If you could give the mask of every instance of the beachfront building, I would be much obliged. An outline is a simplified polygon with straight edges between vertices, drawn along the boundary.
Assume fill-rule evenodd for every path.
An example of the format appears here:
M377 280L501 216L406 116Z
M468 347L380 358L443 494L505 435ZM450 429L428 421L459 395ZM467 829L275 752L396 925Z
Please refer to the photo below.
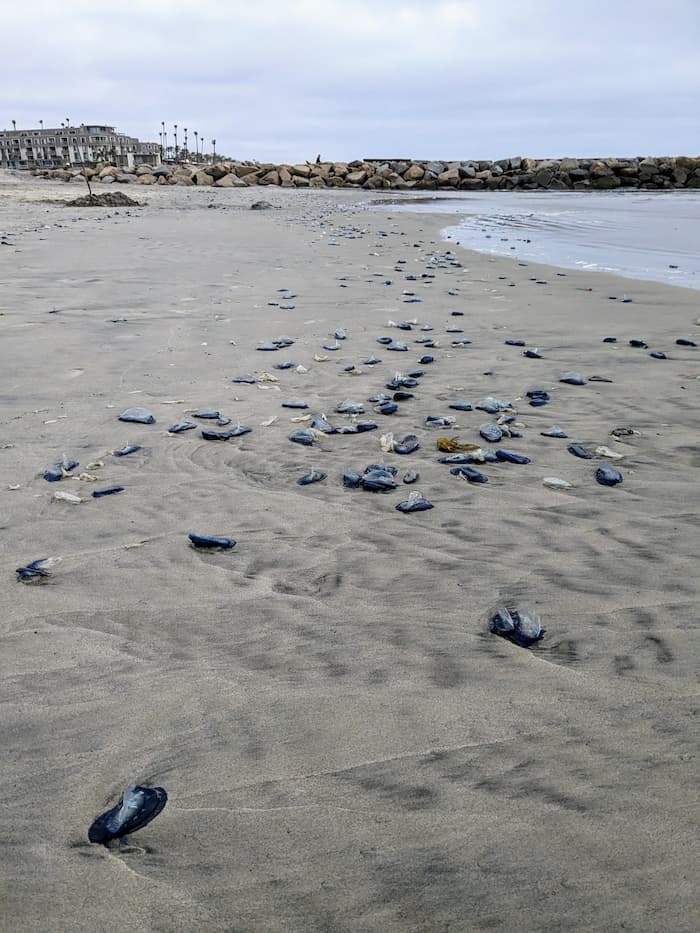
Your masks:
M63 124L57 128L34 128L26 130L0 130L0 168L30 169L78 166L104 161L108 161L117 166L131 168L143 164L157 164L160 160L160 147L158 143L145 142L118 132L111 126L82 124L78 126Z

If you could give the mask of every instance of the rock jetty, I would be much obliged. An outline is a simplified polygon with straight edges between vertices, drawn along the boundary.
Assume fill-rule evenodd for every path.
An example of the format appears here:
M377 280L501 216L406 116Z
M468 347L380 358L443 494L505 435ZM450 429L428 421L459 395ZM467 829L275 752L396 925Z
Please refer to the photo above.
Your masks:
M609 190L626 187L643 189L700 188L700 157L668 157L535 160L521 157L489 161L367 161L284 164L232 161L222 161L208 165L179 164L141 165L133 169L126 169L103 162L93 168L36 170L34 174L67 182L84 182L84 177L103 184L171 185L228 188L256 186L277 186L287 188L327 188L331 187L406 190L537 190Z

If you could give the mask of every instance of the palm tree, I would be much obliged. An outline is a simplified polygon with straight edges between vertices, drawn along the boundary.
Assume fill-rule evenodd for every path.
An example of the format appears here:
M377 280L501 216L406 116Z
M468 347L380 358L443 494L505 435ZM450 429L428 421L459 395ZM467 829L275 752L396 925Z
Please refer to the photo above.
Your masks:
M215 148L216 146L216 140L212 138L212 163L214 163L216 158Z
M165 128L165 121L161 121L161 128L162 126L161 135L161 161L164 161L166 154L165 150L166 148L166 140L167 140Z
M16 131L16 120L12 119L14 120L11 121L13 126L13 131L17 132Z
M194 130L195 144L195 153L196 157L195 161L197 161L197 163L199 158L198 139L198 131Z
M174 123L174 152L175 162L178 158L178 148L177 133L178 125Z
M187 138L188 129L186 126L184 129L184 151L183 149L184 154L183 158L187 161L187 154L188 136Z

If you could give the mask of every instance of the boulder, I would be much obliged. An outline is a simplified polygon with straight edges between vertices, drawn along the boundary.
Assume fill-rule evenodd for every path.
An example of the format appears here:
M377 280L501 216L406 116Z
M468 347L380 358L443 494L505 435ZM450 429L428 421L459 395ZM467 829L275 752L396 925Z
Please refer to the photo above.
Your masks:
M309 179L301 176L293 175L293 183L295 187L309 187Z
M337 162L333 163L332 170L334 175L343 178L347 176L350 170L348 164L343 162Z
M608 164L600 160L596 160L591 163L589 170L589 172L591 179L597 179L611 176L613 175L613 171Z
M311 167L307 164L295 164L288 169L292 176L307 178L311 177Z
M250 186L254 185L258 185L259 181L259 173L256 171L242 176L241 180Z
M99 177L99 181L104 184L110 184L114 182L114 176L110 175L106 175L103 177Z
M388 186L388 182L381 175L375 174L368 178L363 187L371 189L380 189Z
M676 183L681 186L685 185L687 181L688 177L688 173L686 169L681 167L676 166L673 172L673 178Z
M569 171L568 174L572 182L576 183L577 182L586 181L589 177L589 171L584 168L576 168Z
M154 175L145 173L137 174L136 182L137 184L146 185L152 185L157 183L157 179Z
M688 157L680 156L675 158L675 165L677 169L682 169L689 173L693 173L700 168L700 157L692 158L694 157Z
M468 178L474 178L476 175L476 169L473 165L464 163L460 166L459 171L460 177L461 179Z
M458 167L450 168L438 175L438 181L441 186L456 187L458 186L461 179L460 176L460 172Z
M484 181L482 178L472 177L462 178L459 184L460 190L478 190L484 188Z
M560 172L564 173L568 173L579 168L579 160L572 158L565 158L561 160L559 166Z
M440 174L444 172L446 168L445 164L441 162L429 161L424 167L426 173L430 173L437 178Z
M590 183L592 188L603 190L608 190L620 187L621 183L620 179L610 171L610 175L594 175L592 171Z
M199 186L212 186L214 183L214 179L212 175L205 171L197 171L193 177L195 184Z
M407 181L419 181L424 177L425 171L423 167L414 163L403 173L403 178Z
M259 185L271 185L280 186L280 179L279 172L273 169L265 173L259 180Z
M151 169L151 174L157 177L164 176L169 177L172 172L170 167L163 164L159 164Z
M397 162L391 162L391 168L392 172L398 175L403 176L406 171L409 169L410 163L403 161Z
M160 185L167 185L169 182L168 177L162 175L158 177L157 182Z
M188 175L179 174L171 177L170 182L173 183L177 186L185 186L190 187L196 185L192 178Z
M136 172L137 176L147 174L152 175L154 167L146 164L141 164L136 167Z
M319 175L314 175L309 180L309 187L318 188L325 188L326 186L325 182L323 177Z
M234 165L234 171L236 175L240 178L244 178L249 175L257 172L257 167L249 163L238 163Z
M216 181L230 173L228 169L223 163L215 163L204 170L213 177L214 181Z
M345 180L350 185L363 185L367 181L368 175L365 170L349 172Z
M234 187L234 177L238 182L237 176L229 173L219 178L214 182L214 186L222 188L229 188Z
M61 169L57 169L50 172L50 177L54 179L63 181L67 182L71 180L72 176L70 172L66 170Z
M538 186L546 188L550 186L554 178L554 173L552 169L548 168L539 168L535 175L535 182Z
M282 187L293 187L292 175L288 168L282 166L279 170L280 183Z
M129 173L122 172L115 176L115 180L119 183L126 184L130 183L135 180L135 176Z
M331 175L326 181L327 186L332 187L345 187L345 180L342 176Z

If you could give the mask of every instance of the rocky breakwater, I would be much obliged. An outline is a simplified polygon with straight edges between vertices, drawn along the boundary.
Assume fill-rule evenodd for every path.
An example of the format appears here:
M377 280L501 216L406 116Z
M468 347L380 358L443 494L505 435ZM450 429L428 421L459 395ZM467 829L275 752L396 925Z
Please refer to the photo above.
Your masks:
M679 157L533 160L521 157L491 161L368 161L286 164L228 161L205 165L181 164L141 165L134 169L125 169L101 162L95 168L35 170L35 174L49 178L84 184L84 176L103 184L177 185L227 188L257 186L276 186L288 188L326 188L330 187L407 190L537 190L610 190L620 188L660 189L683 188L700 188L700 157Z

